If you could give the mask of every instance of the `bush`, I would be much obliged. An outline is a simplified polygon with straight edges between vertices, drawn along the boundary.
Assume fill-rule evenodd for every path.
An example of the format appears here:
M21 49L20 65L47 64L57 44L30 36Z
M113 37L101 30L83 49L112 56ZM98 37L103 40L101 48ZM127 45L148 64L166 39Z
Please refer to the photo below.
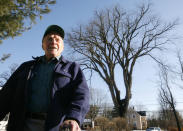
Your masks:
M105 125L108 125L109 121L106 117L97 117L95 120L95 125L99 127L101 131L106 131L107 130L107 126Z
M113 118L110 122L108 118L104 117L97 117L95 120L95 131L120 131L124 130L126 131L128 130L127 121L123 118L119 117Z
M116 117L115 119L114 117L112 121L115 123L117 131L122 131L122 129L125 129L126 131L127 127L127 123L126 119L120 117Z
M178 129L174 127L168 127L168 131L178 131Z
M117 128L115 123L111 121L109 122L108 122L107 126L106 124L107 131L113 131Z

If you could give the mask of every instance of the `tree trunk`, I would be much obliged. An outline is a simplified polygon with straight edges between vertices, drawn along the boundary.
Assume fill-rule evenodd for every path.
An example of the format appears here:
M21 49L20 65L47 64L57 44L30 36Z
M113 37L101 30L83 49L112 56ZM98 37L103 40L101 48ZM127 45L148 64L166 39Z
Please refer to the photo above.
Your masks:
M129 103L129 99L125 98L125 99L120 100L119 107L119 113L120 117L121 117L125 118L126 116Z
M129 104L129 100L131 99L131 90L130 90L132 85L131 82L131 79L130 80L130 81L125 81L126 95L124 99L121 99L120 96L120 92L117 87L115 82L113 78L112 82L111 80L110 83L114 83L109 87L110 89L110 91L114 105L116 110L118 114L118 116L125 118L126 116ZM130 77L131 78L131 75Z
M173 112L175 117L178 130L179 131L181 131L181 128L179 120L175 109L174 104L173 106L172 109L173 107Z

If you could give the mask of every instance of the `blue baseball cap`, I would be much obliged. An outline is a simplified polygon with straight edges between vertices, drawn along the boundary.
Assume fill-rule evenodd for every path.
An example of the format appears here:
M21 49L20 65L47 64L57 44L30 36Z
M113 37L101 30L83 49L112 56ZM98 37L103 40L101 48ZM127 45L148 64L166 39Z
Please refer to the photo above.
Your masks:
M51 33L55 33L59 34L62 38L63 39L64 39L64 35L65 35L64 31L60 26L56 25L52 25L48 26L43 36L43 40L45 36Z

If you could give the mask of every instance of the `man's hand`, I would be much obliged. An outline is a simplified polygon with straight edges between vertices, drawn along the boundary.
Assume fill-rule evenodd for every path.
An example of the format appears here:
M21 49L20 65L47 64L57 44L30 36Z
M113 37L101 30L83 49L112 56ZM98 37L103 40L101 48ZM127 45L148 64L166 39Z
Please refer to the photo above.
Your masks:
M81 130L78 124L75 120L65 120L61 126L60 129L62 129L69 128L70 130L68 131L81 131Z

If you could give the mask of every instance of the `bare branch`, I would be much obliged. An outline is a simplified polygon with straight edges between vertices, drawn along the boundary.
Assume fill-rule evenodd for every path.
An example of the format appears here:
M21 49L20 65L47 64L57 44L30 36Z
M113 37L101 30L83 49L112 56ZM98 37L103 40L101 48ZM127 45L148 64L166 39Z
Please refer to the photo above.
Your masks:
M11 56L11 54L2 54L4 55L0 58L0 62L4 62L5 60Z
M166 67L161 64L160 67L160 72L161 70L160 75L160 85L159 96L160 104L163 110L171 109L174 115L176 122L178 130L181 131L181 129L180 122L178 118L176 109L175 108L176 103L172 93L170 83L168 71Z

